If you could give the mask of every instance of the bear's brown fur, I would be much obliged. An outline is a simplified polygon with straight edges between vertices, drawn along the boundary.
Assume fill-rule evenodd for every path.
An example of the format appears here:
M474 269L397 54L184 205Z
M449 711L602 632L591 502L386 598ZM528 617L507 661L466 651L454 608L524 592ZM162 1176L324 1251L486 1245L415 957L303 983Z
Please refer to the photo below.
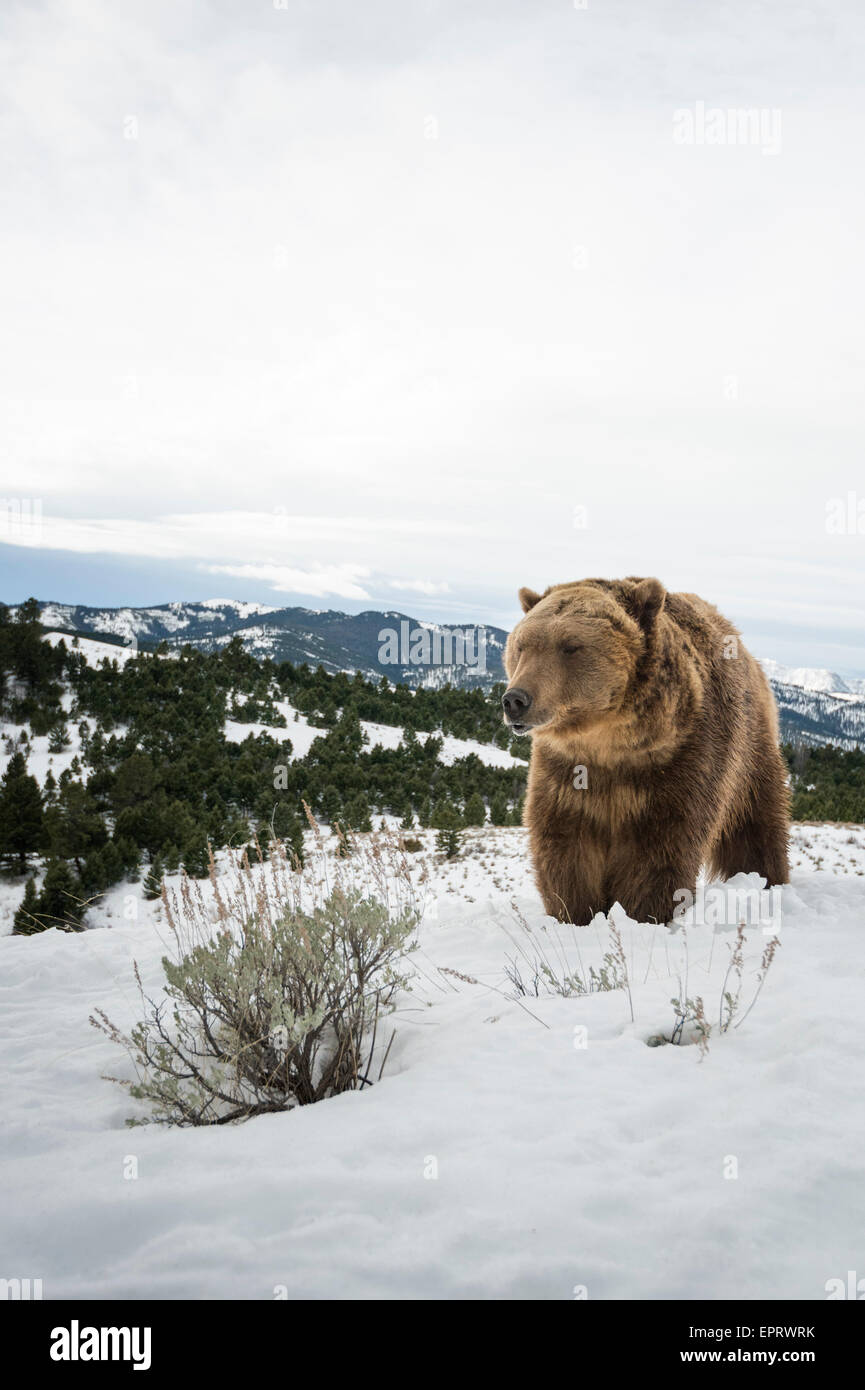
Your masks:
M734 628L713 606L691 593L667 593L658 579L590 580L550 586L543 595L520 589L524 617L508 638L504 661L510 683L503 699L508 725L533 734L525 814L537 882L547 913L582 925L617 901L637 920L669 922L682 901L676 890L694 892L701 863L724 879L742 871L758 871L772 886L788 879L789 796L785 766L778 746L777 713L767 680Z

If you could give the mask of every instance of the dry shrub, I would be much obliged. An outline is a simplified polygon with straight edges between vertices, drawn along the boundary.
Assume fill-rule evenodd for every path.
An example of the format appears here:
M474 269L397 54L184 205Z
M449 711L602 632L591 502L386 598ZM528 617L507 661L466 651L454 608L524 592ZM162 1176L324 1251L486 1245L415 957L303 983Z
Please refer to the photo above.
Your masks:
M119 1082L150 1107L153 1122L187 1125L223 1124L316 1101L370 1084L379 1023L393 1008L396 994L408 984L407 959L420 913L398 838L381 831L358 839L349 858L328 851L312 818L314 850L302 872L278 840L252 865L245 851L219 876L211 855L209 887L182 875L178 891L163 888L163 900L174 945L172 955L163 958L166 981L163 999L147 998L135 966L145 1017L126 1035L100 1010L90 1021L129 1052L138 1079Z

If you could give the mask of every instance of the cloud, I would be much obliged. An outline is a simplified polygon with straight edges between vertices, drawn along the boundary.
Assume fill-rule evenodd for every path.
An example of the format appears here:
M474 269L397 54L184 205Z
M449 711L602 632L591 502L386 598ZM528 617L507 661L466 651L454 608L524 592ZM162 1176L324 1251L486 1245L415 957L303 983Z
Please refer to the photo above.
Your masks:
M370 594L358 581L369 573L364 570L358 571L348 566L329 566L310 572L286 566L272 565L227 565L212 564L203 567L209 572L230 575L240 579L265 581L274 592L306 594L317 597L337 597L356 600L370 599Z
M5 7L0 150L7 280L0 362L0 493L42 501L42 538L4 537L73 556L102 555L231 567L236 583L253 582L251 566L376 594L402 588L450 614L504 620L517 587L595 574L656 573L672 585L733 602L854 607L862 540L824 536L826 500L861 486L862 382L857 303L865 288L857 229L865 218L865 188L848 174L859 160L861 18L852 0L835 4L832 24L798 22L781 5L703 8L673 0L658 14L636 0L581 11L561 0L448 0L414 7L392 0L250 6L237 0L155 0L145 8L93 0ZM673 113L695 105L782 110L783 150L768 160L759 148L676 145ZM751 553L768 561L747 570L730 559Z
M392 579L387 582L388 586L394 589L420 593L429 596L447 593L450 589L450 585L446 582L437 583L427 580Z
M100 555L198 563L199 568L209 573L230 575L240 580L263 581L275 592L364 600L372 596L366 583L374 574L369 564L349 561L328 563L313 558L325 545L337 551L354 542L368 551L372 537L380 548L382 536L452 538L471 534L471 527L459 521L444 522L415 518L293 516L280 507L267 513L251 511L177 514L146 520L137 518L75 519L44 515L41 506L14 506L0 507L0 544L64 552L74 555ZM405 590L430 596L447 592L449 584L422 579L391 578L382 572L375 575L375 589ZM308 564L288 563L276 557L287 548L307 556ZM212 559L217 554L229 558L220 563Z
M247 510L171 514L150 519L139 517L105 518L68 518L47 513L40 500L0 499L0 544L36 546L85 554L110 553L158 558L205 558L216 554L245 555L250 551L276 550L289 546L368 544L371 537L431 537L446 539L475 535L475 528L469 523L420 518L395 518L364 516L302 516L289 514L281 506L267 512Z

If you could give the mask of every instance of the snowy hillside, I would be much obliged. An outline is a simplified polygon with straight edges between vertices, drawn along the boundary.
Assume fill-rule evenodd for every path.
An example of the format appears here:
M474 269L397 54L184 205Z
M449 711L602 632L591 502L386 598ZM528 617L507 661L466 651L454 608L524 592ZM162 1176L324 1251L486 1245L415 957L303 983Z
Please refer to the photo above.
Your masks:
M854 678L843 678L836 673L825 668L787 667L772 659L762 658L759 663L768 677L779 684L792 686L853 699L865 698L865 680Z
M770 678L770 683L778 709L781 740L793 743L802 742L813 745L828 744L847 749L865 747L865 698L851 693L831 693L796 685L787 685Z
M43 640L56 647L62 640L69 651L75 651L84 656L88 666L98 666L104 661L116 661L120 667L137 654L135 647L84 637L73 638L60 632L48 632Z
M88 608L78 605L49 602L41 605L41 621L47 627L89 629L97 633L110 634L126 638L132 635L141 640L158 641L165 637L195 631L205 614L209 622L232 624L279 610L253 602L213 599L190 604L179 602L145 608Z
M83 758L78 727L70 721L68 731L69 747L60 752L50 752L48 736L32 736L28 726L2 721L0 725L0 777L4 773L13 751L20 746L21 733L28 733L27 754L29 771L43 787L50 770L56 778L71 765L76 756ZM286 716L287 728L276 727L262 723L247 723L228 719L225 725L225 737L230 742L242 742L251 735L269 734L278 741L289 739L292 745L291 761L304 758L308 754L315 739L323 737L325 730L310 725L305 716L297 713L288 701L276 701L276 707ZM488 766L501 767L526 766L521 760L494 745L437 734L443 740L439 761L447 765L473 754ZM403 730L396 726L360 721L369 747L395 748L403 744ZM424 744L431 735L420 731L417 738ZM88 764L84 760L80 776L86 781ZM114 731L118 737L124 733L124 726L118 724Z
M513 995L513 961L526 979L538 951L586 971L602 967L611 934L602 922L573 933L544 923L528 874L523 830L471 831L463 857L443 866L427 844L413 871L432 873L412 988L390 1020L397 1030L383 1079L368 1089L235 1127L190 1130L124 1127L137 1104L101 1076L129 1073L125 1055L87 1025L96 1006L127 1027L138 1017L132 967L137 959L147 991L158 994L167 939L162 904L143 902L140 883L111 889L95 931L2 939L2 1245L9 1269L41 1276L46 1298L446 1298L612 1298L825 1298L826 1281L860 1267L865 1206L860 1157L865 1139L865 1101L855 1079L865 1066L861 1013L864 832L795 826L794 875L771 927L782 942L759 999L740 1027L719 1035L717 1021L732 933L697 925L675 932L621 920L634 1020L625 988L575 997ZM674 997L686 975L688 994L702 996L713 1031L704 1060L697 1046L646 1045L672 1030ZM767 934L756 923L747 929L744 1000L750 1000Z
M231 742L241 742L250 735L269 734L278 741L288 738L292 745L292 760L306 757L315 739L323 737L325 730L310 725L306 717L295 709L289 701L275 700L275 706L286 719L287 728L277 727L263 723L244 723L228 719L225 726L225 736ZM434 736L442 738L441 762L447 765L473 754L488 766L504 767L525 766L524 762L494 745L445 735L420 732L417 736L421 743ZM404 730L398 726L361 721L362 730L370 747L396 748L404 742Z

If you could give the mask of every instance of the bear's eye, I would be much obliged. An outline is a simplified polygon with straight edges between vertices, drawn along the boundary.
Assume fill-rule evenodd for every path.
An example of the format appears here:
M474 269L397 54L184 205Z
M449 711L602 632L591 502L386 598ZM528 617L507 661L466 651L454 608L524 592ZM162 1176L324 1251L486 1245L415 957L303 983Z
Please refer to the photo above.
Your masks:
M561 649L564 654L569 656L575 654L583 649L583 644L573 642L563 644Z

